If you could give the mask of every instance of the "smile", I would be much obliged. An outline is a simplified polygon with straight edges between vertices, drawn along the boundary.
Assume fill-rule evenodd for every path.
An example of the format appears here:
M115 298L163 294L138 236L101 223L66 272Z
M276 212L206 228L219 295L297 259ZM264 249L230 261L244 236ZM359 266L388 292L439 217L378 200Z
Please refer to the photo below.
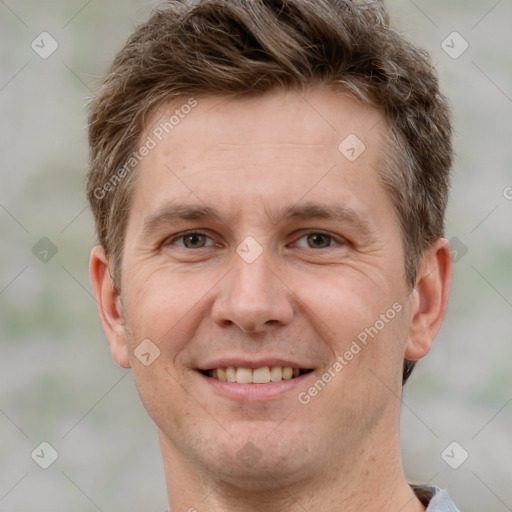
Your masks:
M231 366L224 368L218 368L207 370L201 370L201 373L209 377L225 382L244 384L264 384L272 382L278 382L284 380L291 380L312 371L312 369L293 368L288 366L266 366L252 369L245 367L240 367L236 368Z

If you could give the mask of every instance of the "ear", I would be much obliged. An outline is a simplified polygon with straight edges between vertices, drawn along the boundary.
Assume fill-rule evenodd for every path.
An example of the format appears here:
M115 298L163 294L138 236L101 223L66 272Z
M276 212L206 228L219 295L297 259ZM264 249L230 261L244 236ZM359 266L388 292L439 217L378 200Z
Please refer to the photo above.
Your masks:
M433 342L438 333L445 315L449 294L452 270L452 260L449 242L444 238L439 238L420 260L418 266L418 273L415 287L411 295L410 309L411 321L408 340L405 352L405 359L415 361L425 356L430 350Z
M122 313L120 299L113 285L108 267L108 258L102 246L97 246L92 249L90 257L89 268L90 276L98 306L98 310L102 325L108 340L113 358L118 365L124 368L130 368L128 346Z

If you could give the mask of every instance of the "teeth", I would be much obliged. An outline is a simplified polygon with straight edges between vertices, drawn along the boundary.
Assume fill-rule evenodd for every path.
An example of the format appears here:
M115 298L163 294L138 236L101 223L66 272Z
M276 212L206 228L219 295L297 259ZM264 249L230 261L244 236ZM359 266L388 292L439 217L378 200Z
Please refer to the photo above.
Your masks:
M270 370L270 379L272 382L276 382L282 380L282 367L271 367Z
M269 367L261 367L263 368L258 368L253 370L252 373L252 382L255 383L266 383L270 382L270 371Z
M290 367L284 367L282 373L282 377L284 380L288 380L292 378L293 374L293 369Z
M213 378L226 382L245 384L252 383L263 384L271 382L278 382L282 380L289 380L297 377L301 375L301 370L298 368L274 366L270 367L267 366L254 369L243 367L237 367L217 368L209 371L208 375Z
M236 372L235 368L231 367L227 367L229 368L226 368L226 376L227 382L236 382Z
M237 369L236 374L236 382L239 383L250 383L253 381L252 370L248 368L245 368L241 367Z

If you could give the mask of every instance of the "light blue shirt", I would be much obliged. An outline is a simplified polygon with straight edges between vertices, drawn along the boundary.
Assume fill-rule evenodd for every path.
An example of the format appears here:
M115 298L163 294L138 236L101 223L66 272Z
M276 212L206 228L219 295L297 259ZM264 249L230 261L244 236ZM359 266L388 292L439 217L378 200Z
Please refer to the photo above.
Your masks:
M435 486L431 485L410 484L411 487L420 501L427 507L426 512L460 512L451 499L447 491Z

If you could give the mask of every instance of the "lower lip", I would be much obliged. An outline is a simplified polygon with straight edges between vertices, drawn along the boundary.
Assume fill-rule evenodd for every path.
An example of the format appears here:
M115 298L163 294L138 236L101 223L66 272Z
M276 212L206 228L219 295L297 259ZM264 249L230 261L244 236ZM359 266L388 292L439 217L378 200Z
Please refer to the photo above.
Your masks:
M299 386L303 385L305 380L315 373L313 371L288 380L283 380L276 382L271 382L263 384L242 384L223 381L207 376L199 372L197 372L208 384L212 386L214 390L230 398L243 401L259 401L277 398L286 393L293 390Z

